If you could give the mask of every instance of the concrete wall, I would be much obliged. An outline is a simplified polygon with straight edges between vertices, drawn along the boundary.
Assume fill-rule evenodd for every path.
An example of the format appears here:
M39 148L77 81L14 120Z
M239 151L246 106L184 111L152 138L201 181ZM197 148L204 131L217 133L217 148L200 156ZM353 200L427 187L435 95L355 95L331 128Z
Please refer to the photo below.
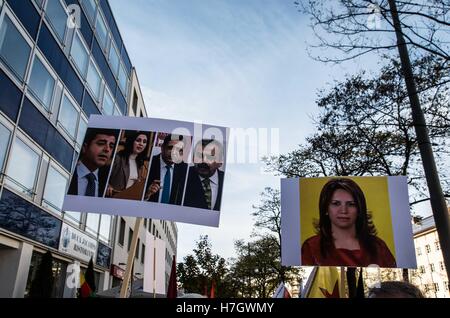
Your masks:
M17 248L3 247L0 251L0 298L23 298L25 292L29 269L33 250L33 246L22 241Z

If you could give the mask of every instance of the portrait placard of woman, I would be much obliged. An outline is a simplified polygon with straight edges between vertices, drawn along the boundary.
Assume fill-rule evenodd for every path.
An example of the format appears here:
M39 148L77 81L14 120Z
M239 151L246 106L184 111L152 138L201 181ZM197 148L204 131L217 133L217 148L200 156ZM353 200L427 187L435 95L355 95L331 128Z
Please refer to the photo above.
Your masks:
M315 228L315 235L306 239L303 243L301 249L301 265L330 266L365 267L372 265L389 268L397 267L395 258L386 243L377 235L377 231L372 221L372 217L367 207L366 197L360 186L350 178L331 178L322 188L318 202L319 218L314 224Z
M154 136L154 133L139 131L124 131L121 139L122 141L114 160L106 193L106 197L120 198L124 199L141 200L148 171L148 167L149 155Z

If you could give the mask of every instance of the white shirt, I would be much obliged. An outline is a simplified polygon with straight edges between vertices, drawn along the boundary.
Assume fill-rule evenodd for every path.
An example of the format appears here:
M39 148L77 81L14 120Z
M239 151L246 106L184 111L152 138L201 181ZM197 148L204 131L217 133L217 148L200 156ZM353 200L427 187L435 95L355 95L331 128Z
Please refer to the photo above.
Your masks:
M138 179L138 170L135 158L136 160L137 155L130 155L129 158L129 176L127 182L126 188L128 188L132 186Z
M79 162L77 166L78 186L78 195L82 195L83 196L85 195L88 183L88 180L86 176L92 172L82 163L83 162ZM95 194L96 198L98 195L98 169L97 169L91 173L95 175Z
M214 174L210 177L209 176L210 181L211 193L211 209L213 210L215 206L217 200L219 185L219 179L217 169ZM201 176L199 176L203 186L203 180L207 179Z
M163 189L164 185L164 181L167 170L166 165L167 165L162 158L162 155L160 155L160 188L158 202L161 202ZM173 180L174 168L174 164L170 165L169 164L170 170L170 187L169 189L171 194ZM169 194L169 198L170 198L170 194Z

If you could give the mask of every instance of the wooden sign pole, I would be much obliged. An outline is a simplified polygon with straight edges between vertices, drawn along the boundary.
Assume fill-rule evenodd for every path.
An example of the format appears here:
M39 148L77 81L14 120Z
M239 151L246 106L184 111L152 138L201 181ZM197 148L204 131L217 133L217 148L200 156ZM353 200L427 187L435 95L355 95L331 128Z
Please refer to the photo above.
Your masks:
M345 276L346 278L345 271L345 267L342 267L341 265L340 270L340 291L339 289L340 298L344 298L346 297L345 292L345 280L346 282Z
M142 223L143 218L141 217L137 217L135 223L135 225L132 239L130 249L128 256L126 268L125 273L120 292L120 298L126 298L127 296L127 292L130 281L130 278L133 279L133 277L131 277L132 273L133 264L137 247L137 242L139 234L139 230ZM131 295L132 290L129 294Z

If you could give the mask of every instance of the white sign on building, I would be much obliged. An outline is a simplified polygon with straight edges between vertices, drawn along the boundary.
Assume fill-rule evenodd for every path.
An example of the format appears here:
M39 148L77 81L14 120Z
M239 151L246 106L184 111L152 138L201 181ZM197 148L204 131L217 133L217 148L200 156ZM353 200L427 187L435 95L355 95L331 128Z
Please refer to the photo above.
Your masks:
M164 294L166 293L165 286L165 249L166 249L164 241L146 232L146 245L144 275L144 283L143 288L144 292L153 293Z
M60 240L59 249L61 251L77 258L84 261L89 262L92 256L94 263L97 249L97 241L94 239L67 224L63 223L62 228Z

